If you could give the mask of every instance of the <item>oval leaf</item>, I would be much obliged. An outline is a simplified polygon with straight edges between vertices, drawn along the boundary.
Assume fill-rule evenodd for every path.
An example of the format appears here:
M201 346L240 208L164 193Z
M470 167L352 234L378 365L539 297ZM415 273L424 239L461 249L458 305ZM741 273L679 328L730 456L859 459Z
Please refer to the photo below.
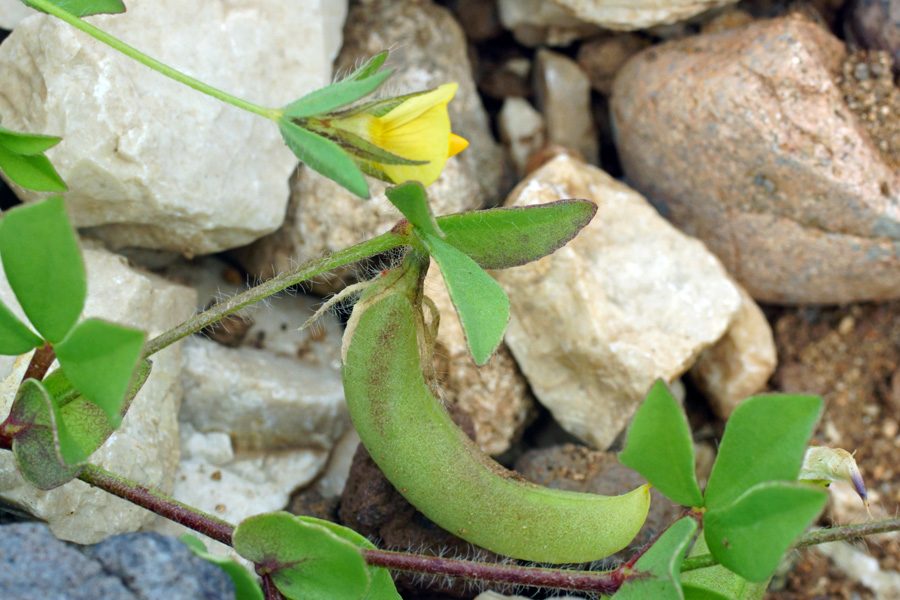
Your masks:
M208 551L203 542L198 538L190 534L184 534L179 537L180 541L186 545L194 555L221 568L233 582L235 590L235 600L264 600L264 594L258 582L251 573L232 558L216 555Z
M0 300L0 354L16 356L27 352L34 348L42 346L44 341L21 322L4 303Z
M685 416L663 381L657 381L637 412L628 431L627 444L619 456L621 462L641 474L664 495L684 506L699 507L704 503L696 477L692 436Z
M96 319L90 319L80 322L65 339L54 347L62 370L75 388L88 400L99 406L106 415L110 426L117 428L121 422L125 397L133 379L146 336L144 332Z
M502 340L509 319L510 309L508 297L499 284L484 271L481 267L465 254L439 238L423 232L416 232L438 264L452 301L459 315L469 348L477 365L484 365Z
M726 427L705 493L705 507L718 508L728 506L753 486L768 481L794 481L798 476L808 441L821 412L822 399L814 396L770 394L748 399L741 403L728 420Z
M711 553L721 564L747 580L757 582L769 580L792 543L811 523L823 507L827 498L826 491L802 484L778 482L769 482L755 486L729 506L708 510L704 516L704 536Z
M49 159L42 154L21 154L11 151L0 144L0 168L12 182L24 188L37 191L60 192L68 189L65 183L56 171Z
M692 518L682 518L670 526L637 561L633 568L634 573L628 577L613 598L617 600L683 600L680 583L680 569L689 543L698 525Z
M116 14L125 12L125 7L121 0L48 0L53 4L74 15L81 17L96 14ZM35 6L27 0L22 0L25 4L41 11L41 9Z
M0 145L13 153L29 155L42 153L60 142L62 138L51 136L25 133L13 131L0 125Z
M389 570L385 568L365 564L370 578L370 585L368 591L362 600L401 600ZM334 534L362 549L376 549L375 545L367 539L355 531L329 521L306 516L296 516L299 520L324 527Z
M369 194L368 186L363 175L350 156L335 143L323 137L306 130L286 119L282 118L278 121L280 130L285 142L298 159L314 170L336 182L361 198L368 198Z
M484 269L503 269L526 264L550 254L563 246L591 221L597 210L596 205L590 201L569 199L546 204L523 207L510 207L468 212L440 217L436 219L438 227L444 232L446 242L465 253Z
M285 511L249 517L236 528L232 540L235 551L243 557L257 564L259 572L270 574L276 586L288 599L321 600L359 600L366 593L369 583L365 562L355 546L321 526L302 521Z
M764 582L750 582L720 565L685 572L681 574L682 588L686 600L761 600L765 595L768 585L768 580ZM692 557L710 553L705 540L701 534L696 540L690 553Z
M389 200L414 226L418 227L424 232L439 237L445 237L437 225L431 210L424 187L417 181L409 181L404 184L386 189L386 195Z
M77 240L68 219L62 197L55 197L37 203L17 207L9 211L0 222L0 255L7 278L23 310L34 327L51 343L59 342L66 336L75 323L83 308L86 295L86 277Z

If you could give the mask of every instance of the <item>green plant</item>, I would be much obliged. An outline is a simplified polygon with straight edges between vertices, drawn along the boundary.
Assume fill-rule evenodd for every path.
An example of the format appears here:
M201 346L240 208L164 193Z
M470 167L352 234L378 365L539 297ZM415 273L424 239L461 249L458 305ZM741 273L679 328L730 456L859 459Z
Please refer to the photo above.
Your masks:
M90 318L79 323L87 288L76 238L59 197L11 210L0 222L0 258L16 296L35 332L0 304L0 353L16 355L36 349L8 417L0 426L0 448L12 451L26 480L45 490L78 478L229 545L255 564L262 588L237 565L220 560L244 598L398 598L387 569L410 570L460 577L636 598L758 598L786 549L800 545L900 529L897 519L798 537L822 507L824 491L796 482L807 441L821 409L821 400L803 396L762 396L746 401L730 420L705 494L696 482L690 432L683 415L661 382L655 386L635 418L621 459L668 496L692 510L617 570L598 572L488 564L383 551L350 530L328 522L281 513L256 516L235 526L89 464L88 458L114 430L149 373L152 354L251 303L328 270L394 248L404 248L406 262L371 282L348 324L345 340L345 387L358 429L384 470L405 495L438 522L477 543L515 556L552 562L593 559L625 546L645 519L647 495L644 487L623 498L588 497L543 490L505 480L452 424L432 394L431 353L439 316L420 291L428 257L435 257L460 318L475 363L484 364L499 344L510 312L506 294L483 270L516 267L552 252L573 237L592 217L596 207L580 200L516 209L499 209L437 217L431 214L423 185L434 181L448 155L461 148L446 119L447 88L370 102L362 100L390 76L381 68L387 53L377 55L345 79L278 109L256 106L175 71L79 19L84 15L125 10L119 0L28 0L29 5L52 14L188 86L276 122L287 144L302 161L360 195L369 193L362 172L400 183L386 194L406 219L381 236L306 264L224 302L145 343L144 333ZM59 139L0 130L0 168L17 184L34 189L63 190L64 185L42 153ZM419 147L397 144L389 132L414 124ZM484 500L497 499L518 511L497 517ZM435 489L446 490L441 507L430 500ZM197 539L186 541L197 554L207 555ZM517 529L516 520L525 515L530 533ZM55 357L62 368L46 375ZM392 354L372 347L390 343ZM698 528L703 532L685 557ZM425 323L424 307L430 308L431 322Z

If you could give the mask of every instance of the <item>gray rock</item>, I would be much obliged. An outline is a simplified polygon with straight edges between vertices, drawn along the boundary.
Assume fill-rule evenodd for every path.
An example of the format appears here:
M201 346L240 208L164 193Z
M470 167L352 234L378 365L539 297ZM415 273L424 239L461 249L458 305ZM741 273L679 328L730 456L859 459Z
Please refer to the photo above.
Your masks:
M176 539L153 533L133 533L113 536L91 549L89 556L101 565L104 571L120 579L138 600L223 600L234 597L234 585L222 569L193 555L187 547ZM94 598L104 598L98 594Z

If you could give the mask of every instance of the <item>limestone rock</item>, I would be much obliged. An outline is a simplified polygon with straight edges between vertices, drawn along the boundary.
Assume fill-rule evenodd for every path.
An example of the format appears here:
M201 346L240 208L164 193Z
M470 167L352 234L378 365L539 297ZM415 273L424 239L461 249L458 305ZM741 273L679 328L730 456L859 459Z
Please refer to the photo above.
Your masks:
M475 441L486 454L495 455L503 453L520 437L525 426L535 416L535 404L524 379L504 343L486 365L478 368L471 358L459 320L437 265L433 261L425 282L426 293L435 303L441 314L439 332L435 347L435 370L447 399L472 418L475 431Z
M740 307L740 294L716 258L699 243L675 230L639 194L595 168L561 155L534 172L511 193L507 206L524 206L571 197L588 199L599 205L593 221L569 244L548 257L525 266L493 273L511 298L512 315L505 339L540 403L547 406L565 430L598 448L607 448L624 427L656 378L671 382L688 369L702 351L716 342L726 331Z
M546 141L546 130L543 117L523 98L513 97L505 99L498 118L498 123L501 139L509 151L514 168L518 177L523 177L526 173L529 157L543 147Z
M569 12L557 4L543 0L498 0L498 7L501 24L513 33L515 40L524 45L532 47L543 46L568 46L574 41L592 36L601 31L598 26L578 19Z
M591 86L588 77L575 61L561 54L541 48L538 52L534 71L537 105L544 117L549 141L577 151L591 164L598 164L599 156L597 133L591 111Z
M24 19L29 16L39 13L35 10L26 6L19 0L0 0L0 29L12 30Z
M630 30L645 29L653 26L674 23L688 18L715 7L736 3L737 0L630 0L626 3L619 0L552 0L582 21L599 25L607 29L618 30Z
M348 423L340 374L331 369L307 365L298 360L277 356L267 351L250 348L231 349L207 340L190 338L184 344L185 371L184 376L185 396L180 416L181 422L189 422L200 432L226 432L237 449L276 450L301 447L328 450L339 437Z
M170 250L189 255L209 253L250 243L280 226L288 196L287 181L297 162L271 122L190 89L144 67L55 18L43 15L22 22L0 48L0 79L4 92L0 102L3 125L18 130L61 136L64 140L46 153L71 189L65 195L75 225L88 228L115 247L135 246ZM228 3L155 2L130 0L126 14L89 17L89 21L160 60L231 93L266 106L281 106L331 81L331 62L338 49L346 1L305 0L301 2L246 0ZM29 202L39 195L19 189L18 195Z
M182 360L180 344L176 344L154 355L151 375L133 402L120 427L91 458L92 463L151 488L167 493L171 492L179 454L177 415L182 396L181 370ZM123 258L102 249L86 247L83 252L88 279L88 296L83 316L100 318L145 330L151 338L176 325L193 314L196 297L193 290L169 282L159 277L131 269ZM12 453L2 452L0 456L0 497L46 522L57 537L80 543L95 543L112 534L137 530L154 516L145 510L77 480L50 491L40 491L29 486L18 473ZM0 402L0 414L5 418L11 406L14 393L28 360L19 361L20 368L8 376ZM3 277L0 281L0 297L21 316L10 289Z
M458 82L457 96L448 104L453 131L470 141L469 148L449 160L441 176L428 190L432 208L437 215L478 208L487 203L494 203L505 188L505 168L502 151L490 135L487 118L470 71L465 39L459 26L449 12L431 2L368 0L356 4L348 15L344 46L336 64L344 69L393 45L400 46L390 55L387 66L396 70L386 85L394 94L427 89L449 82ZM284 228L241 252L240 259L249 271L265 277L290 269L299 260L307 260L357 243L388 230L401 216L385 198L381 182L370 180L371 201L364 201L308 168L301 168L292 185L291 199ZM338 274L352 280L355 273L345 269ZM338 289L341 284L334 284L323 288Z
M684 231L703 240L755 299L784 303L835 303L900 297L900 202L900 174L879 151L878 145L846 103L835 81L846 58L843 43L825 30L802 19L781 18L722 33L697 36L651 48L629 61L616 78L611 104L621 161L629 181Z
M764 390L766 383L773 373L777 364L776 350L772 331L763 313L746 291L737 286L741 294L741 306L732 324L722 338L713 346L702 353L691 370L692 378L704 392L717 416L723 420L727 419L742 400Z

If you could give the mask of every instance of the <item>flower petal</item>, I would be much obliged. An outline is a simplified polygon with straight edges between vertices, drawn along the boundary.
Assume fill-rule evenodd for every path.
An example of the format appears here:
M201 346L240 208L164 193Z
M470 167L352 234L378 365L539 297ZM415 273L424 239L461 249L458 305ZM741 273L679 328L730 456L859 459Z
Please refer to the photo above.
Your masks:
M450 136L450 140L447 158L454 156L459 153L463 150L468 147L469 143L467 140L455 134L451 133Z

